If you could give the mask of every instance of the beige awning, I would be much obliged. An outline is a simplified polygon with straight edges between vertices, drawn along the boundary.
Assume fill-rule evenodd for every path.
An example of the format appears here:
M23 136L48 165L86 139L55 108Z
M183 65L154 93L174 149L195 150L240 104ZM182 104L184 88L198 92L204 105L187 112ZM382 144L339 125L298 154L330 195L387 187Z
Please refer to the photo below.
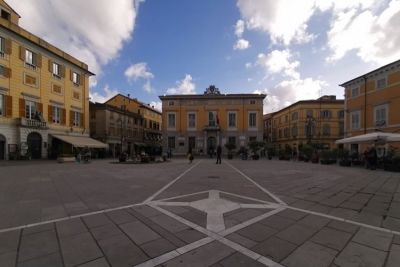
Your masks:
M54 137L60 140L70 144L74 146L75 147L80 147L99 148L106 148L109 146L106 144L89 137L81 136L76 136L56 135L51 135Z

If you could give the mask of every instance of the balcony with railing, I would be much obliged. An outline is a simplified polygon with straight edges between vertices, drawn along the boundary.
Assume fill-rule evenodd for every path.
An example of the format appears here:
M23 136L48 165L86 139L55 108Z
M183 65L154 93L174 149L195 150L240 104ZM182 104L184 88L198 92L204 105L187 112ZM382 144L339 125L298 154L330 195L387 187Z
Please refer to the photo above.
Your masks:
M20 118L20 122L19 125L23 127L35 128L42 129L48 129L46 121L37 120L37 119Z

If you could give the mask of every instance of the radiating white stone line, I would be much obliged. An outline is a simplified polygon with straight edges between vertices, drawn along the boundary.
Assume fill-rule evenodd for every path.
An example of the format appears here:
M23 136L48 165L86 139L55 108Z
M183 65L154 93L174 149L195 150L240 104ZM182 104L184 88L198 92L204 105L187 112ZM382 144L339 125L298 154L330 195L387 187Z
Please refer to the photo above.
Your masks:
M221 193L237 197L249 200L256 201L262 203L266 203L264 204L272 203L270 202L254 198L241 195L228 192L224 191L220 191L220 193Z
M209 237L205 237L207 238L204 238L184 246L164 254L137 265L134 266L137 267L153 267L159 265L175 258L193 250L197 248L212 242L214 239Z
M190 202L169 202L155 201L151 201L150 204L152 204L160 206L160 205L163 206L190 206Z
M244 203L246 204L239 204L241 208L245 208L260 209L275 209L281 207L282 205L274 203L268 204L248 204Z
M198 195L200 194L209 193L210 190L204 190L206 191L202 191L194 193L186 194L172 197L161 199L156 200L158 201L167 201L175 199L182 198L190 196Z
M243 254L248 257L261 263L267 266L274 267L283 267L285 266L278 264L280 263L275 262L270 259L250 250L247 248L228 239L224 238L218 241L233 249Z
M150 206L182 223L206 235L214 240L218 241L235 250L267 266L274 267L285 267L275 262L261 255L227 239L220 234L212 232L189 221L181 217L159 207L158 206L150 205ZM283 206L281 209L285 209Z
M98 214L114 211L124 209L131 208L137 206L141 206L145 204L143 203L135 203L137 204L132 204L118 207L105 209L97 211L86 213L69 216L67 216L60 218L34 223L17 226L8 228L0 229L0 233L1 233L28 228L42 225L46 224L59 222L71 219L85 217Z
M283 205L287 205L286 203L272 193L268 190L263 187L257 183L248 176L235 167L229 163L228 163L225 161L224 163L226 164L236 171L249 181L259 188L261 190L267 194L272 198L279 203Z
M234 226L223 231L218 233L219 235L224 236L225 236L237 231L249 226L253 224L278 213L286 209L286 206L281 206L280 208L276 209L261 215L253 218L247 221L240 224Z
M338 217L331 215L321 213L303 209L290 206L286 206L286 208L303 212L327 218L334 220L340 221L356 225L375 230L390 233L400 235L400 232L398 231L388 229L362 223L346 219Z
M151 196L144 201L144 203L147 203L151 201L157 196L173 184L181 178L187 173L197 166L203 161L201 160L186 170L173 180L159 190Z

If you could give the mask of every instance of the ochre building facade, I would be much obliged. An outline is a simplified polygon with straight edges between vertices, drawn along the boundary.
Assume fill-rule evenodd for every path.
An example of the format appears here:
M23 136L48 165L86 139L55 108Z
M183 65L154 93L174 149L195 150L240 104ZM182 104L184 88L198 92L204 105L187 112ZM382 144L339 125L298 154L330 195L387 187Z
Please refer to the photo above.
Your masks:
M398 60L341 84L345 91L345 137L351 137L377 131L393 133L400 133L400 60ZM349 148L354 152L362 153L366 145L351 144ZM387 150L389 143L379 147L379 152L383 153L386 148ZM390 145L400 148L400 143L391 143Z
M216 86L211 86L201 95L170 95L160 96L162 103L162 109L163 122L162 126L163 138L163 151L170 151L174 154L182 155L187 154L190 148L194 154L206 154L211 150L215 150L218 145L222 145L223 153L227 152L224 146L227 142L234 143L237 149L240 147L246 147L250 141L262 141L263 137L263 100L266 95L260 94L221 94Z
M343 138L344 132L344 110L343 108L344 100L337 100L335 96L323 96L315 100L303 100L295 103L276 112L264 115L264 140L272 145L277 149L283 149L288 145L297 152L300 145L310 143L321 149L332 149L336 147L335 140Z
M22 28L18 25L19 16L5 1L1 0L0 5L1 12L0 23L0 159L8 159L21 157L38 158L55 157L64 151L65 145L57 136L89 137L89 92L88 79L92 73L88 71L88 66L75 58Z

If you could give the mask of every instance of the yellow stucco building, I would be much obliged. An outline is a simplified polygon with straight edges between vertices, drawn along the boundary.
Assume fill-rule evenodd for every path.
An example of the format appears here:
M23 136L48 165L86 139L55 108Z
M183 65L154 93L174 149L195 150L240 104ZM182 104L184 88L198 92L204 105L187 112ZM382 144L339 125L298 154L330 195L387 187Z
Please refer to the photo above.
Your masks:
M295 103L276 112L264 115L264 122L266 130L264 132L264 140L274 145L276 149L283 149L287 144L297 151L301 144L311 143L321 149L332 149L336 147L335 142L338 139L343 138L344 130L344 100L337 100L335 96L323 96L315 100L303 100Z
M164 151L171 150L173 154L184 155L191 149L193 153L205 154L219 145L225 150L224 146L227 142L234 143L236 147L245 146L251 141L262 141L263 135L263 100L266 95L262 94L221 94L219 90L214 85L206 89L203 95L168 95L160 96L163 112L162 111L163 121L162 127L163 137L163 147Z
M348 81L341 84L345 91L345 137L350 137L377 131L395 133L400 133L400 60L398 60ZM356 144L351 144L349 148L354 152L362 153L367 144L363 146ZM388 144L378 147L378 153L383 154ZM390 144L400 148L399 142Z
M18 25L20 16L4 1L0 0L0 9L1 13L0 22L0 159L12 158L22 156L40 158L50 157L65 152L65 143L78 142L82 144L85 140L76 141L74 137L89 137L89 89L88 82L89 76L93 74L88 70L88 66L65 52L55 47L44 40L25 30Z

